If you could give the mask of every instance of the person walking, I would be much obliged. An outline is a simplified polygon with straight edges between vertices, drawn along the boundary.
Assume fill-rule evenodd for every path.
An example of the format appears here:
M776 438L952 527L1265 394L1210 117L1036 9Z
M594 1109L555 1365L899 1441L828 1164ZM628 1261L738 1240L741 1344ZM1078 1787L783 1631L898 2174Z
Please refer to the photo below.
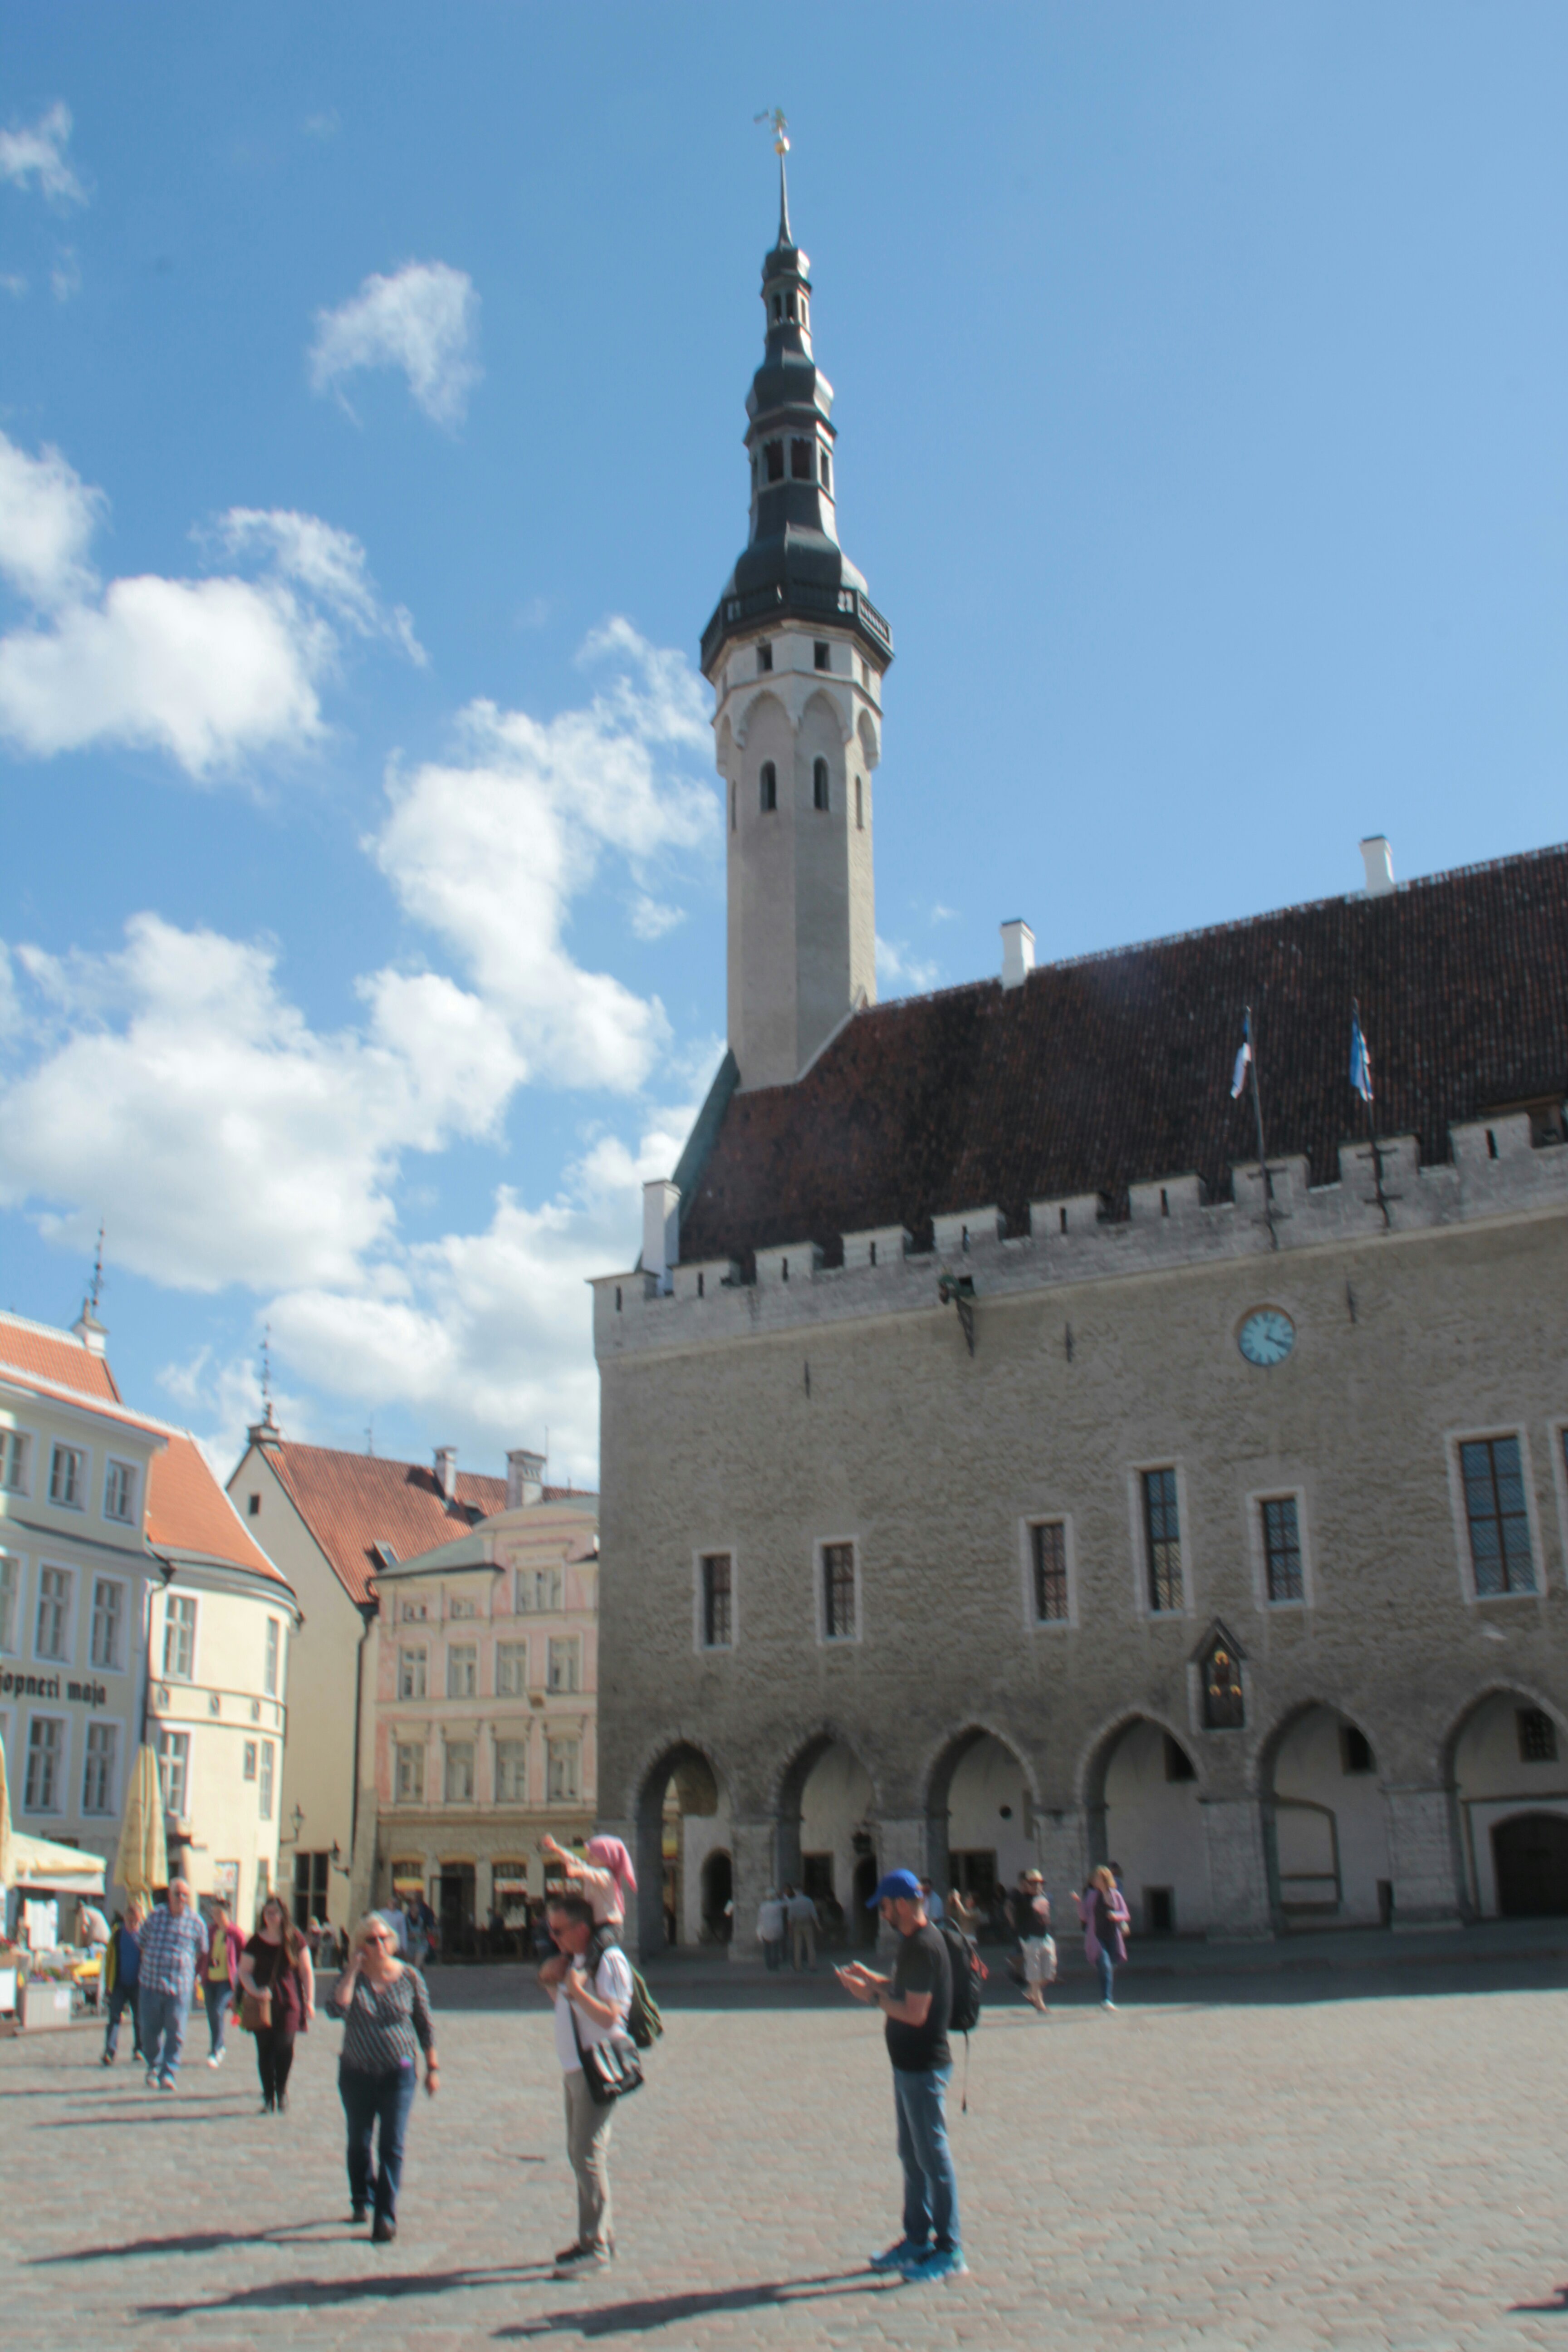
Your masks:
M920 1881L910 1871L900 1869L885 1874L868 1905L900 1938L890 1978L870 1970L856 1960L835 1971L856 2000L881 2008L893 2076L899 2154L904 2178L903 2226L901 2238L870 2261L874 2271L899 2270L907 2280L921 2284L966 2273L960 2232L956 2175L946 2131L945 2094L952 2067L948 2029L952 2001L952 1966L942 1935L927 1918Z
M203 1992L209 2029L210 2045L208 2067L215 2070L222 2065L226 2053L226 2026L239 1979L239 1965L245 1949L243 1935L229 1918L226 1897L219 1894L210 1899L209 1952L203 1974Z
M328 2012L346 2027L339 2074L339 2089L347 2125L347 2160L353 2223L361 2224L373 2214L372 2241L389 2243L395 2237L407 2126L416 2094L417 2053L425 2053L426 2095L437 2095L439 2070L427 1990L419 1969L396 1958L396 1936L383 1915L372 1913L360 1922L352 1938L348 1962L328 2002Z
M563 2278L608 2264L615 2252L608 2152L616 2103L596 2104L590 2093L584 2070L583 2051L601 2045L623 2030L634 1992L630 1967L611 1931L596 1925L589 1898L574 1893L551 1896L547 1915L556 1953L540 1970L539 1982L554 2002L554 2046L563 2074L568 2156L577 2182L578 2224L576 2239L555 2256L554 2275Z
M1026 2000L1042 2016L1049 2015L1045 1988L1056 1979L1057 1952L1051 1927L1051 1907L1040 1870L1021 1871L1017 1887L1008 1899L1008 1919L1018 1940L1020 1979Z
M1094 1871L1082 1895L1074 1896L1084 1934L1086 1957L1099 1973L1102 2008L1114 2011L1114 1969L1126 1959L1125 1937L1131 1917L1110 1867L1102 1864Z
M274 1894L264 1902L257 1933L247 1942L237 1970L239 1988L257 2005L247 2012L247 2022L255 2038L263 2114L285 2114L288 2107L288 2087L297 2035L308 2030L315 2013L314 1979L308 1946L289 1918L281 1898Z
M191 1888L185 1880L177 1876L170 1881L164 1904L156 1906L140 1933L138 1969L140 2022L149 2086L171 2091L179 2068L197 1971L205 1963L208 1948L207 1929L195 1905Z
M548 1832L541 1838L541 1850L561 1863L569 1880L576 1882L575 1889L590 1901L595 1924L624 1927L626 1892L636 1892L637 1881L630 1853L621 1840L609 1836L590 1837L584 1854L562 1846Z
M786 1923L784 1905L776 1888L770 1887L758 1910L757 1937L763 1948L765 1966L770 1972L777 1972L784 1957Z
M790 1930L792 1948L792 1969L800 1973L803 1968L816 1972L816 1937L819 1924L816 1906L807 1894L786 1885L784 1890L785 1912Z
M929 1878L921 1878L920 1883L929 1924L939 1927L944 1916L945 1908L942 1897L934 1888L933 1884Z
M125 2009L130 2009L133 2036L132 2061L143 2056L139 2006L139 1932L147 1913L141 1896L132 1896L123 1920L116 1924L103 1955L102 1996L107 2005L107 2024L102 2063L106 2067L116 2063L121 2017Z

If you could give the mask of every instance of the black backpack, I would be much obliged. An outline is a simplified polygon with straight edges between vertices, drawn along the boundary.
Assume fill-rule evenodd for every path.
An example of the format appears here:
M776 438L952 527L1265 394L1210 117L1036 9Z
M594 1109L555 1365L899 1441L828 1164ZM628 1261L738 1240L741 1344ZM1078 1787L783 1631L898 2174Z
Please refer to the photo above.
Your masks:
M988 1973L975 1945L950 1918L944 1917L935 1925L947 1950L952 1978L952 1996L948 2030L967 2034L979 2021L981 2011L981 1991Z

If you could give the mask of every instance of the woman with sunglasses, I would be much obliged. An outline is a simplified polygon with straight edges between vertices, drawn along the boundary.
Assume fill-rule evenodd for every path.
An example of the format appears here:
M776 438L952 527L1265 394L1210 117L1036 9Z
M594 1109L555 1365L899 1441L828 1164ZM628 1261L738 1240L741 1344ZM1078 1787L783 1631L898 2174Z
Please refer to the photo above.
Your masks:
M355 1929L346 1967L328 2003L329 2012L346 2025L338 2084L347 2122L347 2161L353 2222L362 2224L374 2206L373 2241L387 2243L396 2236L395 2211L406 2129L416 2087L416 2050L426 2053L426 2093L436 2095L439 2072L426 1988L419 1971L397 1960L395 1934L383 1915L372 1913ZM371 2146L379 2125L374 2165Z

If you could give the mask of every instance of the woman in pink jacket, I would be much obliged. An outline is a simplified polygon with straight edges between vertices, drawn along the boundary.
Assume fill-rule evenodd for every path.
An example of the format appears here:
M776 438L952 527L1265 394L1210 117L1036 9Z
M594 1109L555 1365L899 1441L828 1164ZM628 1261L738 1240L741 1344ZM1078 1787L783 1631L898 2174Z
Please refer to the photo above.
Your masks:
M1115 2009L1113 1997L1114 1968L1126 1959L1125 1934L1131 1924L1130 1912L1110 1867L1102 1864L1093 1872L1083 1895L1074 1896L1084 1932L1086 1956L1100 1974L1103 2008Z

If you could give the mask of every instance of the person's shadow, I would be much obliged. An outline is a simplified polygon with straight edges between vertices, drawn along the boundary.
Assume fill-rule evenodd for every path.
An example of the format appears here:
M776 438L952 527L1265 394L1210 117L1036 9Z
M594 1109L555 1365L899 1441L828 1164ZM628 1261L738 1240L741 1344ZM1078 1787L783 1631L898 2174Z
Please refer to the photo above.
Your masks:
M872 2273L863 2268L810 2277L764 2282L732 2288L692 2292L553 2312L495 2331L494 2340L516 2342L556 2333L592 2337L616 2334L647 2332L716 2314L742 2312L889 2292L903 2284L896 2275Z

